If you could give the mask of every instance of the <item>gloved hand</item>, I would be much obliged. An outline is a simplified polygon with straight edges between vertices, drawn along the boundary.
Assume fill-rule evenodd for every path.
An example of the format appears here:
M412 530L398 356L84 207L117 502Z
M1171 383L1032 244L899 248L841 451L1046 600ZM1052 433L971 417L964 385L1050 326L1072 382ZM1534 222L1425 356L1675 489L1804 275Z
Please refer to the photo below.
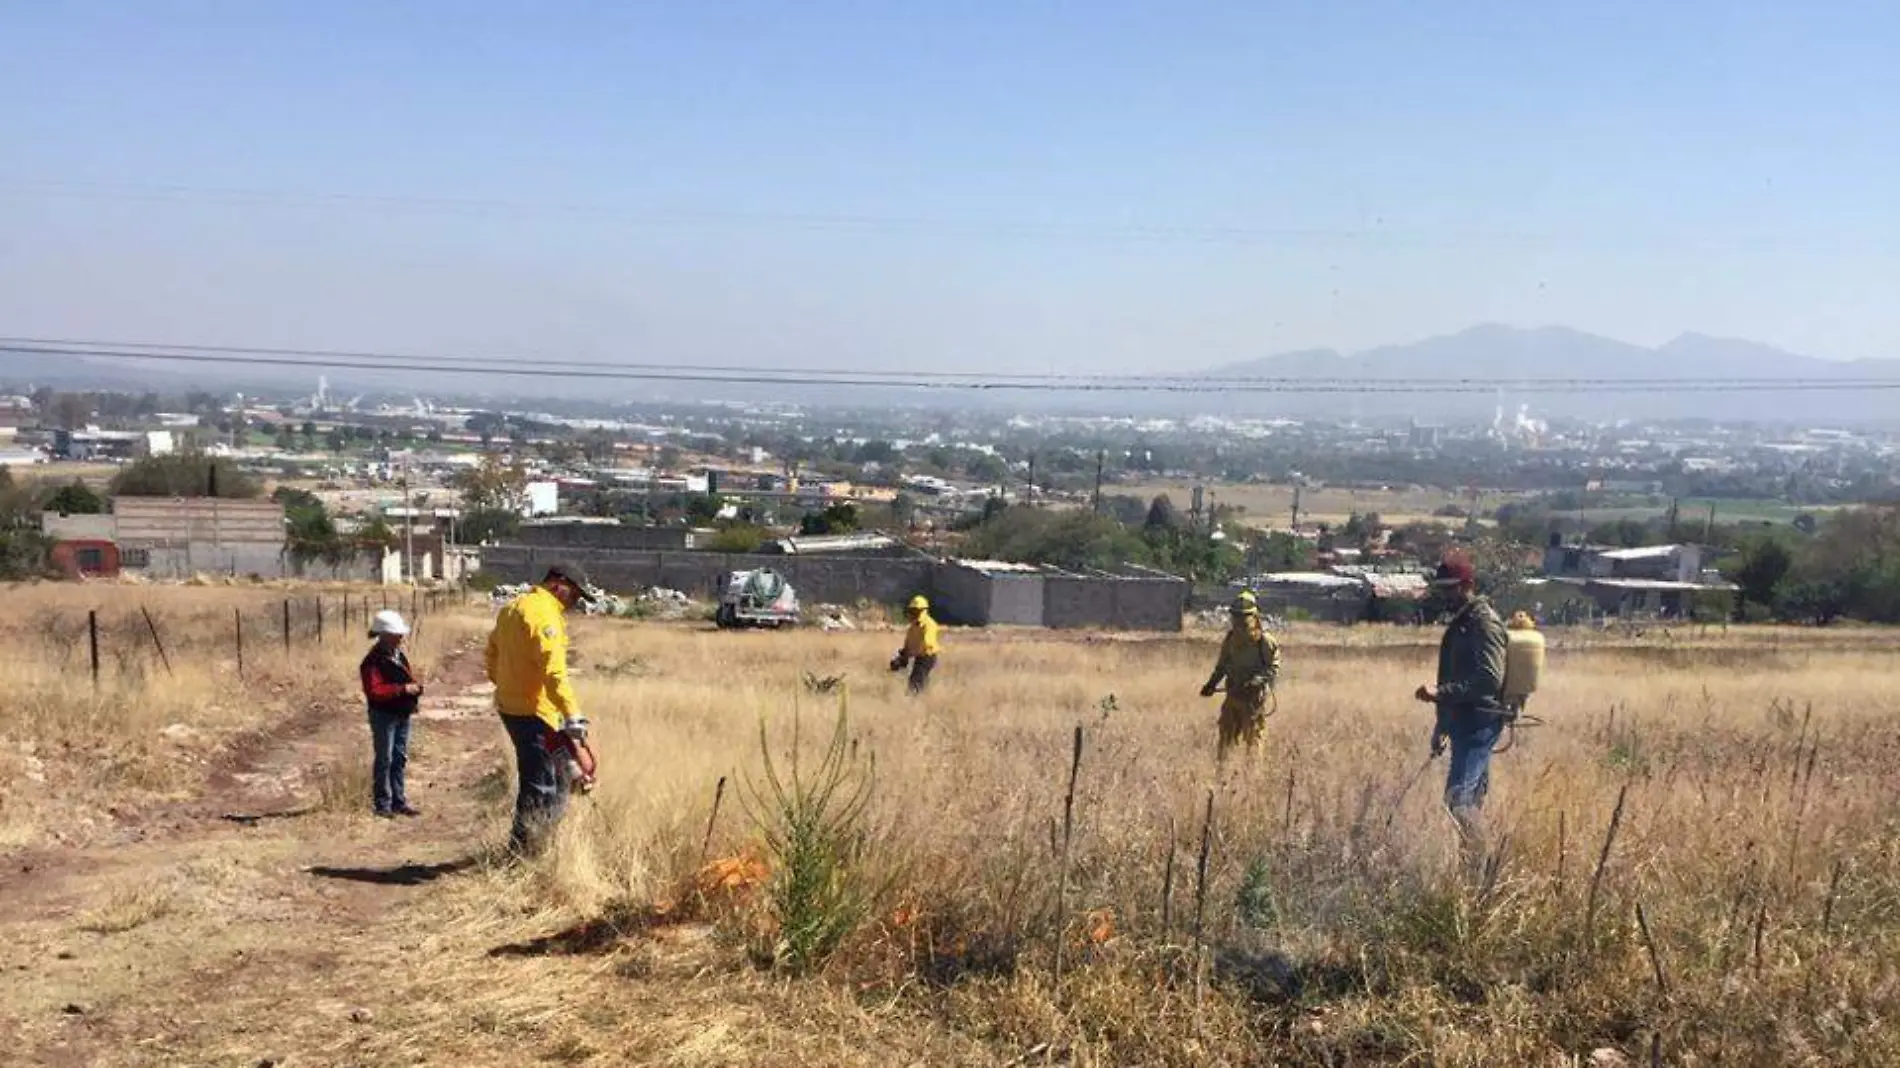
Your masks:
M1201 688L1200 692L1200 696L1204 698L1211 698L1218 692L1216 684L1208 683Z
M565 720L563 727L563 733L577 741L586 741L589 725L588 720L584 717L573 717Z
M1433 758L1441 757L1446 750L1447 742L1445 735L1441 732L1435 731L1431 737L1430 753Z
M900 653L892 658L889 664L889 669L893 672L903 671L908 665L908 657Z

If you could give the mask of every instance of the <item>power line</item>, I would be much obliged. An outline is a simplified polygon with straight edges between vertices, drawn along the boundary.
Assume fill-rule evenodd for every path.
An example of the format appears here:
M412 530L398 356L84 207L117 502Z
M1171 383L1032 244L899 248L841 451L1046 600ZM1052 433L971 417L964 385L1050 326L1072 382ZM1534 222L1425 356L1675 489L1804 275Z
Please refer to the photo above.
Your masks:
M1019 392L1368 394L1489 393L1504 388L1513 393L1573 394L1653 392L1696 393L1798 391L1817 392L1900 389L1900 379L1715 379L1555 378L1535 379L1456 378L1375 380L1280 378L1167 378L981 375L976 373L840 372L798 368L728 371L663 365L566 363L525 356L506 363L495 357L411 356L366 352L326 355L320 350L265 350L234 347L96 346L49 343L11 345L2 351L20 355L244 367L287 367L317 371L338 369L448 373L573 380Z

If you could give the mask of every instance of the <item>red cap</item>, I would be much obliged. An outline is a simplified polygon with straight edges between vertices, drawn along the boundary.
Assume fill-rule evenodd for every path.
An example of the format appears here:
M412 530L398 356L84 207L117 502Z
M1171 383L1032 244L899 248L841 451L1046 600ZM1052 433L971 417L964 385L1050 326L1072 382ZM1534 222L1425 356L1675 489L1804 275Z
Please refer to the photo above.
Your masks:
M1461 556L1446 556L1438 566L1433 576L1433 585L1457 586L1476 583L1476 574L1475 569L1469 560Z

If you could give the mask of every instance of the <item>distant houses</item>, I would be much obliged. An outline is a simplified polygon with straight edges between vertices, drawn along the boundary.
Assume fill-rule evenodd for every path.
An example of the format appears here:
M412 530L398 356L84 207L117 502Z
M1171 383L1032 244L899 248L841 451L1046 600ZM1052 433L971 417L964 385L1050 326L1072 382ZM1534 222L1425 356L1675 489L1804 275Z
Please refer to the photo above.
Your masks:
M1597 610L1608 615L1688 618L1700 599L1731 597L1736 587L1704 568L1703 550L1692 543L1630 548L1562 544L1554 540L1545 550L1543 571L1548 582L1572 589L1594 604Z

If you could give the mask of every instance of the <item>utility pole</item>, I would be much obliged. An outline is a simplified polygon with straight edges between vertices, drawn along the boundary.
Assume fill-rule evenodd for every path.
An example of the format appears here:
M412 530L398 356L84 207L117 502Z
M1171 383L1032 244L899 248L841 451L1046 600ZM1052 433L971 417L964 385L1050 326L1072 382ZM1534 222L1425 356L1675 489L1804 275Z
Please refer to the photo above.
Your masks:
M1102 496L1102 488L1105 460L1105 451L1098 450L1092 505L1093 513L1100 515Z
M1712 501L1709 506L1708 515L1705 526L1704 543L1707 544L1712 541L1713 529L1716 518L1716 504Z
M406 580L413 583L415 579L413 529L413 516L414 508L410 490L409 453L404 451L401 482L403 492L405 527L405 559L404 563Z
M1035 495L1035 453L1031 452L1028 457L1028 463L1026 493L1026 502L1033 507Z
M1301 496L1302 486L1298 483L1294 483L1291 516L1291 529L1297 531L1299 524L1301 505Z

